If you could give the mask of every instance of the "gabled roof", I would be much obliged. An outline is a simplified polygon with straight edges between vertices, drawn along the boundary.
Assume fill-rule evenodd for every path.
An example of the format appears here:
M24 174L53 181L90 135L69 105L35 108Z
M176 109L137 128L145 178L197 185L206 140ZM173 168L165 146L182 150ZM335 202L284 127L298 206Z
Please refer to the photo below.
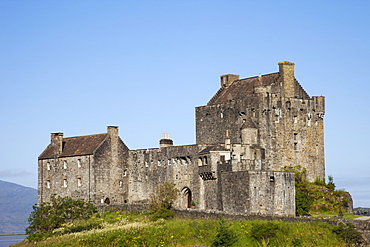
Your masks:
M106 134L100 134L84 136L72 137L67 138L63 138L62 143L63 148L61 154L57 157L65 157L85 155L89 155L93 153L98 147L106 138L109 135L105 133ZM39 157L39 159L47 159L54 158L54 151L55 146L49 144L47 148L44 151Z
M226 88L222 87L208 103L208 105L221 104L225 103L232 100L235 101L245 99L249 95L253 95L253 88L256 86L264 86L271 85L278 80L279 76L279 72L275 73L269 74L238 80L234 81L231 85Z

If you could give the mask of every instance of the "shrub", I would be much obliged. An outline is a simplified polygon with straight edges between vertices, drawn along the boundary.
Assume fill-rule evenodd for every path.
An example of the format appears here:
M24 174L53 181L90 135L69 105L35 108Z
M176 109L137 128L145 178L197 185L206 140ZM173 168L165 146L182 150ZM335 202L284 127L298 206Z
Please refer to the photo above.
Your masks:
M173 203L176 199L178 195L178 189L175 188L175 184L173 183L167 183L167 182L157 187L155 194L151 195L150 197L149 206L149 210L152 214L154 219L164 218L164 219L173 217L174 215L172 208Z
M309 215L310 209L312 204L314 200L312 196L310 195L308 190L306 187L306 186L301 185L296 187L295 199L296 205L296 215Z
M279 230L279 226L277 223L269 221L257 221L252 223L252 226L250 234L251 237L258 241L267 240L271 238L274 238Z
M361 243L363 239L361 233L355 229L354 225L350 223L345 224L341 223L339 223L338 226L334 227L332 231L345 241L346 243L351 244L357 244Z
M212 243L212 246L218 247L225 246L231 246L237 241L237 237L234 233L229 227L229 224L225 221L223 217L220 217L220 219L219 224L217 228L217 232Z
M76 219L85 219L90 217L97 210L92 203L85 202L84 200L75 200L69 197L63 197L52 195L49 202L44 202L39 205L34 205L33 208L34 209L31 213L28 220L30 224L26 229L26 233L29 235L27 239L39 240L43 236L47 237L53 230L60 227L65 223L70 222Z

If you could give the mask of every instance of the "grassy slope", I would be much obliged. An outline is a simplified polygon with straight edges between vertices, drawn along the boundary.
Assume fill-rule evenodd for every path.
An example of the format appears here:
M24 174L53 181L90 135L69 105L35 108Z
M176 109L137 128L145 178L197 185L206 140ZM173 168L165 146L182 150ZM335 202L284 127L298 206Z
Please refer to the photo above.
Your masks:
M55 231L53 236L43 241L30 243L22 243L16 246L199 246L211 246L213 240L219 228L220 221L214 220L175 219L152 222L147 214L128 214L119 212L114 212L98 213L90 219L86 221L75 222ZM256 221L236 221L232 222L228 222L226 228L231 229L237 238L237 242L232 246L345 246L345 243L339 239L331 230L331 226L320 222L308 223L300 222L296 223L280 222L268 222L269 227L272 225L276 227L272 230L277 236L269 238L256 240L253 236L258 235L253 226L260 223ZM266 236L270 234L261 232ZM266 224L265 221L260 224Z

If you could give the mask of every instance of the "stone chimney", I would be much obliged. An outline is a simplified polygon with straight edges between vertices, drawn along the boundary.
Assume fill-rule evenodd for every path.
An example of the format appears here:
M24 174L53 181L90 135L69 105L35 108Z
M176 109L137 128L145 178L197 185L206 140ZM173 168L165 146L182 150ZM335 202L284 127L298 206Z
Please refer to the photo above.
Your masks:
M170 134L168 133L162 133L162 139L159 141L160 147L161 148L173 146L173 142L170 138Z
M107 132L109 136L110 142L111 160L111 165L112 167L116 167L118 163L118 142L119 138L118 137L118 126L107 126Z
M59 157L63 150L63 133L59 132L55 133L51 133L51 144L54 150L54 158Z
M107 126L107 133L108 133L110 137L118 137L118 126Z
M285 97L290 97L288 98L294 97L296 96L296 92L295 88L296 88L294 73L294 66L295 64L290 62L284 61L279 63L278 62L279 68L279 73L283 80L283 86L285 94Z
M239 75L229 74L224 75L220 76L220 81L221 87L227 87L231 85L234 81L239 80Z

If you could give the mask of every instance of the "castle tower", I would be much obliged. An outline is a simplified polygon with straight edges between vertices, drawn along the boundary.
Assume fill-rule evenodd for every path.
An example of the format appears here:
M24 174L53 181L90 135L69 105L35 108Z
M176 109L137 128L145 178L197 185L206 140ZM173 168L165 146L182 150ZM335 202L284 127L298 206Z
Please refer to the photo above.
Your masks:
M241 134L242 144L246 144L250 145L257 144L257 136L258 130L256 126L249 116L247 119L245 119L243 124L241 128Z

